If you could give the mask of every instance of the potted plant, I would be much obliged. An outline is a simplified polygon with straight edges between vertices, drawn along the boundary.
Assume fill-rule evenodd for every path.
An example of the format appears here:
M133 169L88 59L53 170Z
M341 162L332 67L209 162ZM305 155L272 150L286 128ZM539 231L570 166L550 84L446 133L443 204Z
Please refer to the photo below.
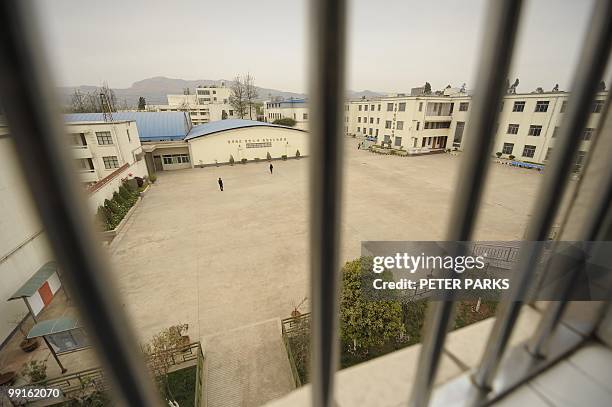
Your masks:
M233 155L230 154L229 162L230 166L233 166L235 162Z
M296 152L295 156L296 158L300 158L301 155L299 150L299 148Z
M246 158L242 158L241 161L242 164L246 164L247 163L247 159Z
M508 158L511 160L514 160L515 158L515 156L511 154L511 156L510 154Z
M283 160L287 160L287 155L282 155L281 158Z
M495 154L497 158L500 158L502 156L502 152L496 152Z
M21 375L27 378L30 383L36 383L41 382L47 379L46 368L47 370L46 361L40 360L31 360L30 362L24 363Z
M270 161L272 160L271 154L268 152L267 153L267 160Z
M33 338L27 339L27 333L24 329L22 322L23 322L23 317L19 317L12 322L17 326L21 334L23 339L20 343L20 347L23 351L28 353L33 351L38 348L40 343L38 338Z

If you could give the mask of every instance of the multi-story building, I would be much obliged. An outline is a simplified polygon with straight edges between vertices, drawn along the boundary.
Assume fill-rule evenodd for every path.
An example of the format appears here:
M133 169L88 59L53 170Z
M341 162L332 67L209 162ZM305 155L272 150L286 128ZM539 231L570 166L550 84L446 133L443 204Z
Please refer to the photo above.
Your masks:
M410 154L418 154L447 149L462 149L465 141L465 131L471 107L471 95L449 89L444 95L431 95L411 96L399 95L351 101L345 105L345 133L359 135L373 142L393 148L406 150ZM537 163L545 163L554 145L554 139L561 124L569 95L564 92L512 94L504 96L495 139L495 152L499 152L506 157L513 156L519 160ZM585 129L576 164L581 164L597 126L604 103L608 92L598 93Z
M160 111L164 112L169 111L175 112L179 111L188 112L194 126L220 120L239 118L234 108L229 102L231 89L222 85L220 86L212 85L196 87L195 94L171 95L167 95L168 104L164 105L148 105L147 109L151 111ZM256 118L256 109L253 107L250 114L247 112L245 119Z
M126 120L109 122L99 121L79 121L67 123L68 141L81 180L87 184L94 184L109 176L121 168L128 170L135 176L143 176L147 173L137 127L135 121Z
M306 130L308 129L308 117L309 113L306 99L295 99L280 100L272 100L263 102L264 118L265 121L271 123L278 119L286 118L290 118L296 121L295 128Z

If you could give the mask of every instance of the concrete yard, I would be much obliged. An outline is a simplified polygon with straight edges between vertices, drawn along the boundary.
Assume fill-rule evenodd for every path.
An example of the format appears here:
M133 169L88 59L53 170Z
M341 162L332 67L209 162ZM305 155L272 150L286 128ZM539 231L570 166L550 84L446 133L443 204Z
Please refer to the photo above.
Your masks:
M308 295L308 157L297 160L274 161L274 175L269 174L267 162L159 173L157 184L152 186L122 232L111 245L114 272L124 303L142 340L170 325L188 322L191 339L203 339L206 352L212 359L230 351L219 339L223 333L240 349L240 369L225 369L227 392L235 396L229 405L256 405L289 391L291 384L287 361L281 357L280 329L273 324L258 330L257 347L251 342L253 327L263 321L288 317L294 305ZM361 240L444 240L461 157L444 154L406 158L379 155L356 149L356 140L346 139L343 213L342 260L359 257ZM516 240L522 237L542 174L537 171L515 168L493 163L475 238L482 240ZM209 359L209 379L222 389L223 382L213 376L223 362ZM217 177L224 179L225 192L219 192ZM219 405L209 398L209 407ZM261 396L252 398L254 391Z

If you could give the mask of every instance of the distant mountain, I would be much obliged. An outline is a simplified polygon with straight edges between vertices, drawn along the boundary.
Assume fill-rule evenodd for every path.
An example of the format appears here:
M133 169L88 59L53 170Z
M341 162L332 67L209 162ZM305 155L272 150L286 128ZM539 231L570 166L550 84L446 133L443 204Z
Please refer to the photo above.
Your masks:
M113 88L119 103L122 104L126 99L128 106L136 106L140 96L145 98L148 104L167 104L166 94L182 94L185 88L189 88L193 94L197 86L202 85L215 85L220 86L223 82L228 87L232 85L233 81L229 80L210 80L206 79L198 80L189 80L169 78L160 76L146 79L135 82L128 88ZM288 92L269 88L257 87L259 97L258 101L268 100L274 97L280 97L285 99L292 98L305 98L306 94L302 93ZM99 87L87 85L82 85L75 87L59 87L58 89L61 100L64 105L70 105L71 96L77 88L81 93L89 93L94 91ZM381 96L384 94L367 90L361 91L348 91L347 96L351 99L361 98L362 96L371 97Z

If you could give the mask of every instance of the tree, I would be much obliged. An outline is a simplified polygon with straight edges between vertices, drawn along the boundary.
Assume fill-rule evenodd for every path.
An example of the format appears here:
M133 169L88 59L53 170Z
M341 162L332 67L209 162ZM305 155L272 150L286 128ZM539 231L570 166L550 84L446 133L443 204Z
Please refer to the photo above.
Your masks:
M342 269L342 289L340 305L340 314L341 336L342 341L355 353L367 354L370 348L383 346L390 341L400 338L404 334L405 329L402 323L402 304L398 301L371 301L364 297L362 292L362 262L365 262L363 268L367 270L371 269L371 258L362 258L346 263Z
M234 108L236 115L242 119L244 118L248 105L247 98L247 93L245 84L241 77L237 75L234 79L230 89L231 93L230 94L229 101L230 105Z
M431 88L431 84L428 82L426 82L424 86L424 94L431 94L432 92Z
M99 92L100 94L104 94L105 97L108 103L110 111L112 112L116 112L117 100L114 90L109 87L107 83L108 82L104 82Z
M519 80L520 79L516 78L514 83L510 86L509 91L508 93L512 94L516 94L516 88L517 88L519 84Z
M86 112L86 105L84 97L84 95L80 93L81 92L77 89L76 88L74 92L71 96L70 111L77 113L81 113Z
M226 110L222 110L221 120L222 118L222 120L226 120L228 116Z
M248 109L249 118L252 120L253 119L252 114L255 108L255 103L258 96L257 89L254 84L254 78L248 72L243 81L245 89L245 96L246 102Z
M292 119L294 118L282 117L284 118L280 118L273 121L273 124L281 125L283 126L294 127L296 124L296 120Z
M140 98L139 96L138 106L138 110L145 110L146 106L146 102L145 98L141 96Z

